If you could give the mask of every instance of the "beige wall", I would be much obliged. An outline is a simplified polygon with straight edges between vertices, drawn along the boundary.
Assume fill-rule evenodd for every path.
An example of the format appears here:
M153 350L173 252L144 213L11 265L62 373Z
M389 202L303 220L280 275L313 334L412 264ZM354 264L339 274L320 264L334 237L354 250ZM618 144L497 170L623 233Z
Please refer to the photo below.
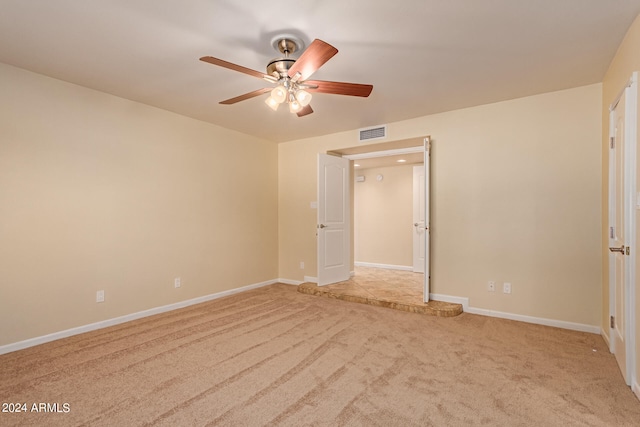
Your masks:
M602 193L602 201L608 201L608 155L609 107L634 72L640 72L640 15L635 20L627 33L623 42L620 46L603 80L602 119L603 124L602 133L602 174L603 178ZM608 257L608 239L607 235L608 221L607 203L605 202L602 207L602 265L602 325L603 331L608 337L609 331L608 320L609 316ZM636 373L640 373L640 289L636 283L636 300L632 302L635 306L636 320L636 335L635 339L636 345ZM640 251L636 250L636 266L640 266ZM637 212L636 220L640 225L640 216ZM640 244L640 236L637 236L636 245ZM640 123L640 114L637 121Z
M161 110L0 64L0 255L0 345L10 343L204 295L277 278L277 145ZM96 304L96 290L105 290L106 303ZM182 277L182 288L174 289L173 278Z
M361 262L411 267L413 263L413 225L413 165L405 165L355 170L355 175L365 176L365 182L355 182L354 197L355 212L354 216L355 254L355 262ZM375 180L378 174L384 175L382 181Z
M433 139L432 166L432 292L470 298L470 304L476 307L590 325L601 325L601 149L601 84L583 87L455 111L388 124L389 139L402 139L431 135ZM316 212L308 203L316 199L317 152L358 145L356 130L336 134L279 144L279 199L280 277L297 280L316 275ZM508 295L487 292L487 280L512 283L513 293ZM306 260L304 271L297 263Z

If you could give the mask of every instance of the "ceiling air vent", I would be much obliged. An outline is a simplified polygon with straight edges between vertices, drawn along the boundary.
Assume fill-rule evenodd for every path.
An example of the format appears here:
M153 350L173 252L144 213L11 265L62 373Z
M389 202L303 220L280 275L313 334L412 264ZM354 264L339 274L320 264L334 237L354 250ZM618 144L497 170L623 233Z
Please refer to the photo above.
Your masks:
M370 128L364 129L359 129L359 141L361 142L366 141L377 140L386 138L386 125L381 125L383 126L378 126Z

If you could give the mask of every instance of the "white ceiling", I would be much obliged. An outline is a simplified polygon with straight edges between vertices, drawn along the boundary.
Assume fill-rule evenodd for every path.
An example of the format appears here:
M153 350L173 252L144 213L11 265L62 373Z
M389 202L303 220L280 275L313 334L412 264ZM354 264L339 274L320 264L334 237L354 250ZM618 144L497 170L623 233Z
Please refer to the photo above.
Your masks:
M354 167L357 175L358 171L374 168L415 165L422 164L424 163L424 153L409 153L411 154L395 155L391 156L367 158L354 161Z
M434 113L600 82L628 27L640 11L640 0L311 0L307 1L253 0L0 0L0 61L15 66L278 142L379 125ZM198 61L201 56L211 55L262 72L270 59L278 56L269 43L279 33L294 33L308 44L317 37L335 46L340 51L311 78L371 84L375 86L369 99L316 93L312 102L314 113L301 119L282 108L274 113L263 102L267 94L233 105L221 105L217 102L266 86L263 80Z

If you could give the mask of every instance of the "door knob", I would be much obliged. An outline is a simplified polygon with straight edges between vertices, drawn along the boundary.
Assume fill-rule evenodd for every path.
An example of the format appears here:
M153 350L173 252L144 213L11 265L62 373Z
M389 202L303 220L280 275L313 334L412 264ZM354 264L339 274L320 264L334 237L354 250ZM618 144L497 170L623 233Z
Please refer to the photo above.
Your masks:
M609 250L612 252L618 252L624 255L625 253L625 247L623 244L622 246L618 248L614 247L610 247Z
M327 227L327 226L323 224L320 224L319 223L318 228L322 229Z

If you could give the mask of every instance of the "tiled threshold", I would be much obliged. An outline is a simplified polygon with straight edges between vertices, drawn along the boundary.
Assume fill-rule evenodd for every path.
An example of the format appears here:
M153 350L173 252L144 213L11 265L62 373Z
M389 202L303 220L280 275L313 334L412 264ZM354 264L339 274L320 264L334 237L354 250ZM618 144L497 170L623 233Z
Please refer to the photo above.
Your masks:
M409 272L399 272L374 268L358 267L355 277L347 281L324 286L319 286L314 283L306 282L298 286L298 292L323 297L333 298L348 301L410 312L443 317L452 317L463 313L462 305L438 301L423 302L421 286L421 275Z

